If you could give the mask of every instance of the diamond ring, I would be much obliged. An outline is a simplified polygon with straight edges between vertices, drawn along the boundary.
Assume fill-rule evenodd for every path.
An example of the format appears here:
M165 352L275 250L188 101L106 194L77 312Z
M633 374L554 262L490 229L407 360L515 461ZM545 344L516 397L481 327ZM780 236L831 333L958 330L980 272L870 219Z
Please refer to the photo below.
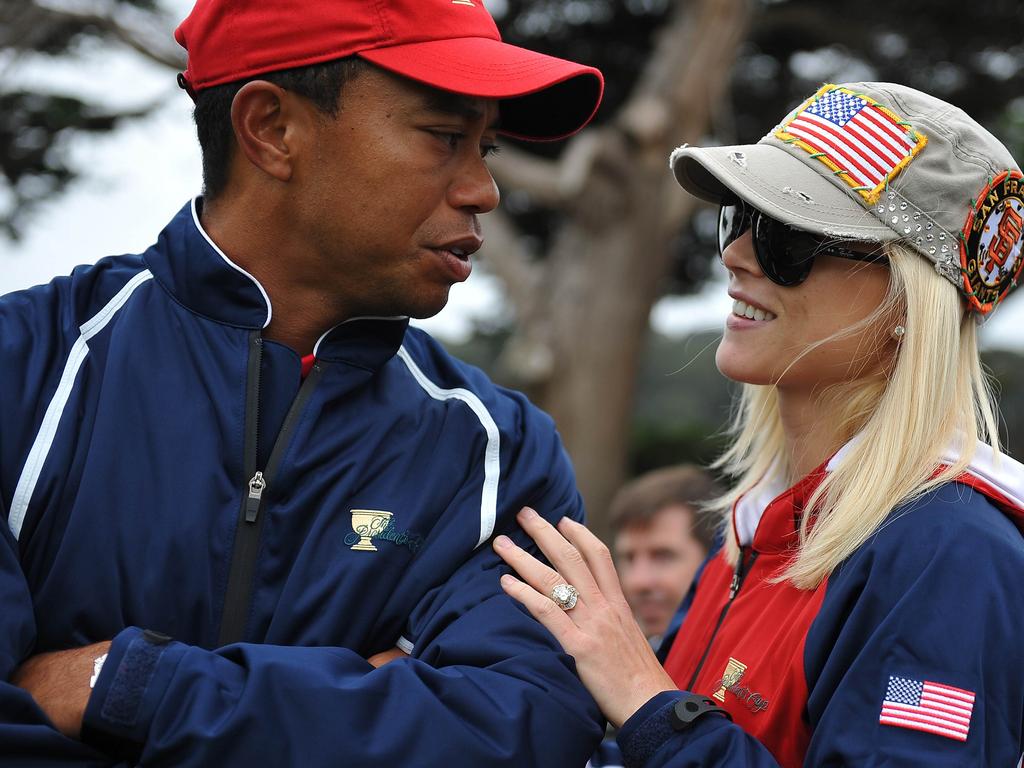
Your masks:
M568 611L576 606L578 597L578 591L571 585L563 583L554 587L550 594L551 600L564 611Z

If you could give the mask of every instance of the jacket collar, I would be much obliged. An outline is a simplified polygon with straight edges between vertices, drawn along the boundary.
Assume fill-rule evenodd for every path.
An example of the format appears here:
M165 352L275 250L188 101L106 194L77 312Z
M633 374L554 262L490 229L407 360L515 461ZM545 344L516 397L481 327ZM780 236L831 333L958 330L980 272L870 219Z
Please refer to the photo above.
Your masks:
M156 243L142 256L158 282L182 304L191 311L218 322L247 329L262 329L269 325L272 315L269 296L255 278L228 258L203 229L199 221L202 199L198 197L181 209L160 234Z
M274 313L269 296L257 279L234 262L213 242L200 223L202 199L198 197L182 208L160 234L157 241L143 256L158 282L180 303L191 311L219 323L246 329L261 330L269 325ZM374 371L397 353L408 325L408 317L387 318L354 318L331 328L318 341L314 350L320 360L348 363Z
M1024 535L1024 466L1004 453L997 453L987 444L979 441L964 472L958 478L958 482L971 487L984 495L1008 517ZM942 457L943 464L950 465L957 462L961 453L957 446L952 446Z
M794 485L787 488L777 460L762 479L734 504L733 520L734 530L741 547L751 545L759 552L780 552L795 548L798 544L798 533L801 517L807 501L826 475L829 468L828 464L822 464Z
M403 341L409 322L409 317L363 317L350 319L330 329L317 342L314 348L315 359L329 362L339 362L373 371L379 369L397 353Z

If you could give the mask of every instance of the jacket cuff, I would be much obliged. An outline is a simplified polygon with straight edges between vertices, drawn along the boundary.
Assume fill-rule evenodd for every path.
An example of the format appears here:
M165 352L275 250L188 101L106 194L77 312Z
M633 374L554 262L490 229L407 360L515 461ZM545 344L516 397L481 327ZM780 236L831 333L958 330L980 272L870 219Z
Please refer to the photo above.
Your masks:
M638 768L646 763L675 733L670 724L669 714L672 708L682 696L681 691L664 691L654 696L630 717L623 725L616 738L623 756L623 764L630 768Z
M163 696L174 670L187 647L159 633L132 627L124 630L115 637L87 705L83 720L82 740L110 754L122 756L136 755L146 741L152 716Z

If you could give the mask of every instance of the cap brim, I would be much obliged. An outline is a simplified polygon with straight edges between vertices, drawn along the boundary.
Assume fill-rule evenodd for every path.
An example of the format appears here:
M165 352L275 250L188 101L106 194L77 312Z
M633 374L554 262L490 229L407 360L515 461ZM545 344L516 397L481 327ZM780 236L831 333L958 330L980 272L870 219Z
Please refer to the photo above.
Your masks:
M767 144L755 144L704 148L682 147L671 153L670 164L676 179L681 186L696 197L716 203L731 196L738 197L769 216L801 230L844 239L874 242L886 242L898 239L897 233L883 224L860 203L820 173L778 147Z
M603 76L597 69L514 46L493 39L474 37L439 40L387 47L359 52L361 57L389 71L436 88L464 95L501 101L499 131L504 134L530 140L555 140L569 136L583 128L593 117L600 103L604 86Z

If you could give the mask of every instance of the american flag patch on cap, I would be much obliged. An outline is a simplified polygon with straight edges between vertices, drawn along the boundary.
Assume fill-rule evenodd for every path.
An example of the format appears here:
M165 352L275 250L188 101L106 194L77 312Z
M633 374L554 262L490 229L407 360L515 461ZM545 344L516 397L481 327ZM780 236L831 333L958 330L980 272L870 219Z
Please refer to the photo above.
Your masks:
M834 85L826 85L797 110L794 116L774 133L783 142L802 149L821 162L859 194L868 205L873 205L890 180L905 167L927 142L927 137L914 130L907 122L871 98Z
M928 732L959 741L966 741L968 735L975 696L973 692L940 683L890 676L879 719L881 724Z

